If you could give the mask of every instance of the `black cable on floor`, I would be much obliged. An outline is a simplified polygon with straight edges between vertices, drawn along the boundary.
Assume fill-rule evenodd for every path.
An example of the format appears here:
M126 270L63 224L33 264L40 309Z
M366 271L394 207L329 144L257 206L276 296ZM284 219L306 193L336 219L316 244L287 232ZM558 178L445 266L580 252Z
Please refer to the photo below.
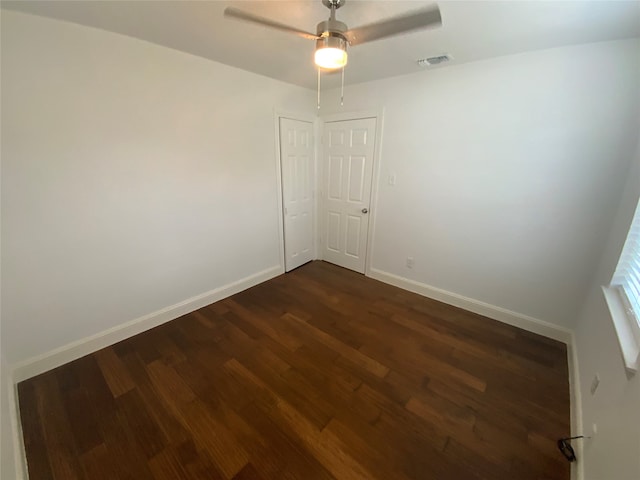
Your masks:
M569 441L576 439L589 438L584 436L575 436L573 437L560 438L557 442L558 447L562 453L569 462L575 462L576 458L575 451Z

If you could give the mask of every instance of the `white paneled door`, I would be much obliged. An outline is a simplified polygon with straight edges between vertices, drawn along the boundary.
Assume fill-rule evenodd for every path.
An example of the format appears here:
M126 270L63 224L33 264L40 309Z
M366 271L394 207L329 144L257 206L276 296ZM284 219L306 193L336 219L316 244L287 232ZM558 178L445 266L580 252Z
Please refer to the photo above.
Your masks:
M322 206L323 237L322 242L322 256L324 260L361 273L365 273L365 264L368 240L367 236L368 230L376 125L376 118L329 122L324 123L324 144Z
M282 180L284 231L285 261L285 268L287 272L313 260L313 210L314 206L313 193L313 160L314 156L313 135L313 123L280 117L280 148Z

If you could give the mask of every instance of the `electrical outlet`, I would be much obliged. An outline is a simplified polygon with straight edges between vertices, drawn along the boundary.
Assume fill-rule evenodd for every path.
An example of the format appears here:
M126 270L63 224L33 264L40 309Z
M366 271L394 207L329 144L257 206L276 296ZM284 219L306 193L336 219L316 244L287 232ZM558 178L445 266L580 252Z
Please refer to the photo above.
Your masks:
M600 383L600 378L598 374L595 374L595 375L591 383L591 385L590 389L591 395L594 395L597 390Z
M592 424L592 429L590 437L592 439L596 436L598 429L597 424L595 423Z
M390 174L388 178L388 185L391 186L395 186L396 184L396 175L394 174Z
M415 262L413 257L407 257L406 262L406 267L412 269L414 266Z

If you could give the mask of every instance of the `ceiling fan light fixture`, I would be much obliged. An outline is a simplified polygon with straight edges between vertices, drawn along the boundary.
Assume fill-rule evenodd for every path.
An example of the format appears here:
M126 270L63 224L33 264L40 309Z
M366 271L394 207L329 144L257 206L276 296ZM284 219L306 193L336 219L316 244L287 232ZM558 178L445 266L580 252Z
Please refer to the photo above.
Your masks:
M330 34L329 36L320 38L316 41L315 60L315 64L319 67L327 69L335 69L342 68L347 64L348 58L346 49L347 47L347 41L340 36Z
M347 0L322 0L323 5L331 11L328 19L317 24L316 34L293 27L271 19L263 17L231 7L224 8L224 16L278 30L316 41L316 46L314 58L317 69L318 87L318 108L320 108L320 86L322 69L331 70L341 69L342 77L342 85L341 104L343 104L344 82L345 67L348 61L347 44L354 46L388 37L436 26L442 25L442 18L438 7L434 6L418 11L412 12L373 23L350 29L346 24L336 19L336 10L344 6ZM433 59L425 59L425 63Z

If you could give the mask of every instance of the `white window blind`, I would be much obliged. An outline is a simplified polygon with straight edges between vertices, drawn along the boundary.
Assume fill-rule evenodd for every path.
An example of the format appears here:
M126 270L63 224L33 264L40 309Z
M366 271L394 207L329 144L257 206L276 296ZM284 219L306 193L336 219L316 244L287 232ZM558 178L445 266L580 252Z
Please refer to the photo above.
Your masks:
M611 283L611 286L619 289L624 303L625 309L631 321L635 322L634 328L640 326L640 202L636 209L632 223L617 267Z
M630 374L635 374L640 368L640 201L639 201L615 272L610 284L602 287L620 347L625 367Z

